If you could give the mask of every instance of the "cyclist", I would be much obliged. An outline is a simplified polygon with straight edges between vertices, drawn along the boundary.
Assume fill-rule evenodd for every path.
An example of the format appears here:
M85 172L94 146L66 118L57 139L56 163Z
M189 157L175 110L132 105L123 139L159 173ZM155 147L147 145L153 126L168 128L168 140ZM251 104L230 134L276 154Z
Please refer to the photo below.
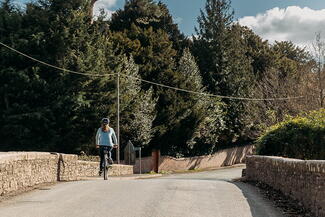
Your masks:
M112 155L111 157L111 152L113 148L117 148L118 144L117 145L117 140L115 132L113 128L109 127L109 118L103 118L101 122L102 126L97 130L96 139L96 146L97 150L99 147L100 163L100 168L99 175L101 175L103 170L104 160L104 150L108 150L108 158L109 164L113 164Z

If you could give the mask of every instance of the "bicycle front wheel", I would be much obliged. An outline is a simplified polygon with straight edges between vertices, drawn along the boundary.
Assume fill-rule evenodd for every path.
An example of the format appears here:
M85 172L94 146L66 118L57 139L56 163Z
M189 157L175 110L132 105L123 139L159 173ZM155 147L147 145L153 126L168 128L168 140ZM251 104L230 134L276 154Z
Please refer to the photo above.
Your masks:
M108 159L106 158L108 158L106 154L105 153L104 164L104 180L107 180L108 178Z

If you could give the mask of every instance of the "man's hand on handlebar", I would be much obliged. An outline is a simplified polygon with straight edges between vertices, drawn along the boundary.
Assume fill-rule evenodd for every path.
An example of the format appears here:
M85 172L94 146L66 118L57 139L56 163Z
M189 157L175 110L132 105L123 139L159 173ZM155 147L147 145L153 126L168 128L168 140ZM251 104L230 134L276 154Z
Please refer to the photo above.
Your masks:
M99 145L96 145L96 149L99 149Z
M119 147L118 146L118 144L116 144L112 147L115 148Z

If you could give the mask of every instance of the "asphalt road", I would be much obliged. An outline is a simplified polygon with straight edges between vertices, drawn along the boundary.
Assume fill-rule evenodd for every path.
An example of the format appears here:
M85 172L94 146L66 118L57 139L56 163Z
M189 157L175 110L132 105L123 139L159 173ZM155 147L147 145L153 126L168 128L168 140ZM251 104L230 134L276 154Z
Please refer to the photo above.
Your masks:
M171 175L153 179L137 180L121 180L115 179L107 181L99 179L76 182L62 183L49 187L33 191L0 203L0 216L3 217L201 217L282 217L281 213L260 195L255 187L239 182L233 182L232 179L240 177L242 168L231 168L199 173Z

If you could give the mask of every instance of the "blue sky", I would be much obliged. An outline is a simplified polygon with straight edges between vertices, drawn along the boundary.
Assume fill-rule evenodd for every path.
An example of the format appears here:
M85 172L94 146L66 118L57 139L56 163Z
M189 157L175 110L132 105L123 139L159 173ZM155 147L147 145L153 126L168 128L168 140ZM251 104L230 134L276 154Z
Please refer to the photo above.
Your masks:
M316 32L325 31L325 0L232 0L232 6L235 11L235 17L241 24L249 27L263 38L272 42L276 40L290 40L302 46L310 45L310 44L314 37ZM187 35L195 34L194 28L197 24L197 18L200 13L200 9L204 8L205 0L160 0L167 5L176 22L178 23L181 31ZM105 8L108 13L111 14L116 10L123 7L125 0L98 0L95 6L95 11L99 8ZM26 2L26 0L15 0L19 3Z
M264 13L268 10L272 9L276 7L282 8L286 8L289 6L293 6L308 7L315 10L325 9L325 0L232 0L232 5L235 11L236 19L241 18L247 16L254 16L260 13ZM201 8L204 8L206 0L160 0L166 4L175 18L178 18L179 24L181 31L188 35L194 34L194 27ZM123 7L125 0L116 0L115 4L109 9L114 11L119 8Z
M264 39L272 43L275 41L291 41L300 46L311 50L312 44L315 38L315 34L325 29L325 0L232 0L232 6L235 11L235 19L242 25L247 26ZM177 22L182 32L189 36L195 34L194 27L197 26L197 18L200 13L200 9L204 9L206 0L160 0L167 5L176 22ZM111 13L119 8L123 7L125 0L99 0L97 4L97 8L101 6L106 8Z

